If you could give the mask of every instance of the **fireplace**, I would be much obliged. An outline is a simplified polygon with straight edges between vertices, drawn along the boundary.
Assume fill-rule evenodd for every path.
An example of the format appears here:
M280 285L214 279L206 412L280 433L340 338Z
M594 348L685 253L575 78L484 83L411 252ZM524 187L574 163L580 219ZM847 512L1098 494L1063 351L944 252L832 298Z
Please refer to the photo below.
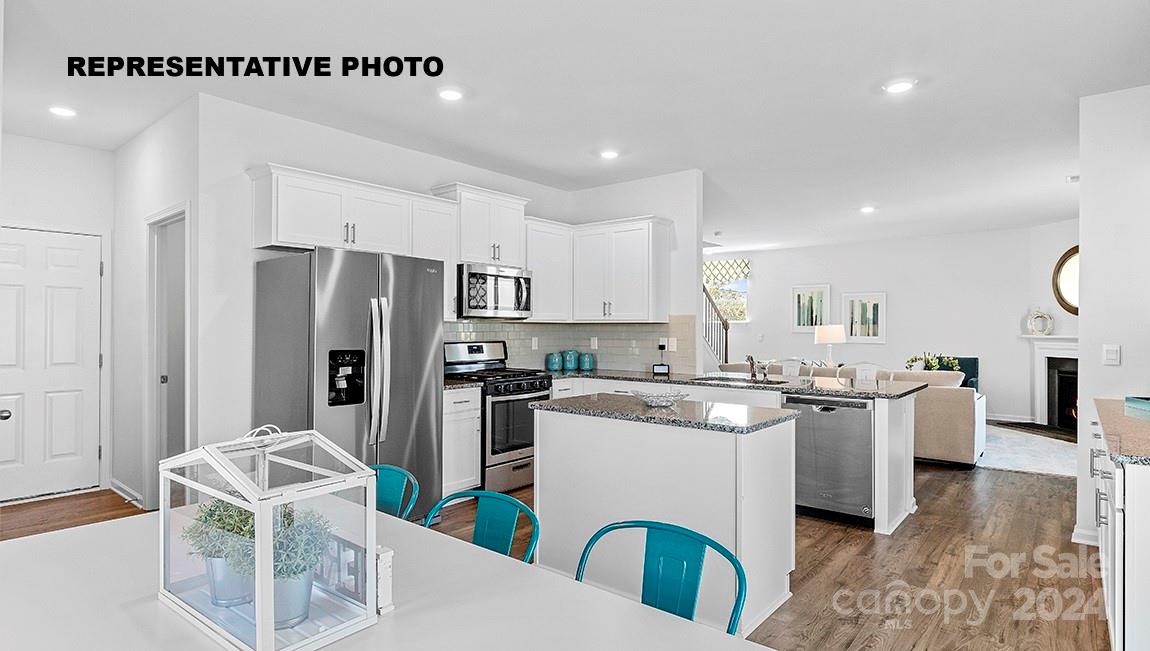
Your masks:
M1047 394L1047 425L1069 431L1077 431L1078 388L1077 375L1078 359L1047 356L1047 380L1046 384Z

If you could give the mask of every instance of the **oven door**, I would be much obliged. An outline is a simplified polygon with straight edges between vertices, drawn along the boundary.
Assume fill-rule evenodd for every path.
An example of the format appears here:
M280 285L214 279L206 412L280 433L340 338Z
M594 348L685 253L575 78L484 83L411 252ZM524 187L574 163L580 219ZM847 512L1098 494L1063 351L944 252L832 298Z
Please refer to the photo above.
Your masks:
M507 396L488 396L485 405L484 452L485 466L492 466L533 456L534 440L534 413L527 405L531 402L550 398L548 390L535 393Z
M461 318L488 318L525 319L531 317L531 272L518 268L487 265L461 264L459 267L457 316Z

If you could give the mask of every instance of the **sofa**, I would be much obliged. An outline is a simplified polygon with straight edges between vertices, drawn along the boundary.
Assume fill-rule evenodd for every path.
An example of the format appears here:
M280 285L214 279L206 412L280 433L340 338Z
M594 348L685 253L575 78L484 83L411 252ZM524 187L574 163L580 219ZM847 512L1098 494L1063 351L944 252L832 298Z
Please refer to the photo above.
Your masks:
M986 442L986 399L973 388L965 385L965 374L960 371L893 371L881 369L876 373L879 380L922 382L928 387L915 395L915 456L919 458L974 466L985 450ZM802 376L855 378L856 369L852 367L841 368L804 366L801 371ZM727 364L720 368L727 372L749 372L749 364ZM769 374L782 374L781 366L772 363L767 369Z

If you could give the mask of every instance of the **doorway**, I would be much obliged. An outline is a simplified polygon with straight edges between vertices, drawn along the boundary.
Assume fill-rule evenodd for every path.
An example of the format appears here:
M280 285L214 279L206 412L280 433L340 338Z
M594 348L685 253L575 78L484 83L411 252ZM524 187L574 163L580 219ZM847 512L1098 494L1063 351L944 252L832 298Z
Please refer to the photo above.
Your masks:
M96 487L100 484L101 324L101 237L0 226L0 502Z
M188 289L187 266L188 236L184 211L158 218L149 225L149 271L151 348L149 352L149 420L152 426L148 441L151 452L147 457L145 471L144 509L158 508L158 480L154 471L158 461L188 451L187 319Z

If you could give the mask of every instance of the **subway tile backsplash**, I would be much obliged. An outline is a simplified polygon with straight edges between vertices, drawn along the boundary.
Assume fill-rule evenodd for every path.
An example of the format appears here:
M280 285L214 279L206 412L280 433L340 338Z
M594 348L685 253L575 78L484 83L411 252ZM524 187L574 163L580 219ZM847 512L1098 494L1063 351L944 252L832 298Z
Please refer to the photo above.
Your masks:
M623 324L577 323L556 324L477 320L444 323L444 341L471 341L506 340L510 366L544 369L546 353L572 349L596 355L596 367L601 369L643 371L660 360L658 346L660 338L677 338L677 351L664 353L663 359L672 366L674 372L695 373L696 332L694 315L671 315L668 324ZM592 337L598 338L598 350L591 350ZM532 337L538 338L538 350L532 350Z

